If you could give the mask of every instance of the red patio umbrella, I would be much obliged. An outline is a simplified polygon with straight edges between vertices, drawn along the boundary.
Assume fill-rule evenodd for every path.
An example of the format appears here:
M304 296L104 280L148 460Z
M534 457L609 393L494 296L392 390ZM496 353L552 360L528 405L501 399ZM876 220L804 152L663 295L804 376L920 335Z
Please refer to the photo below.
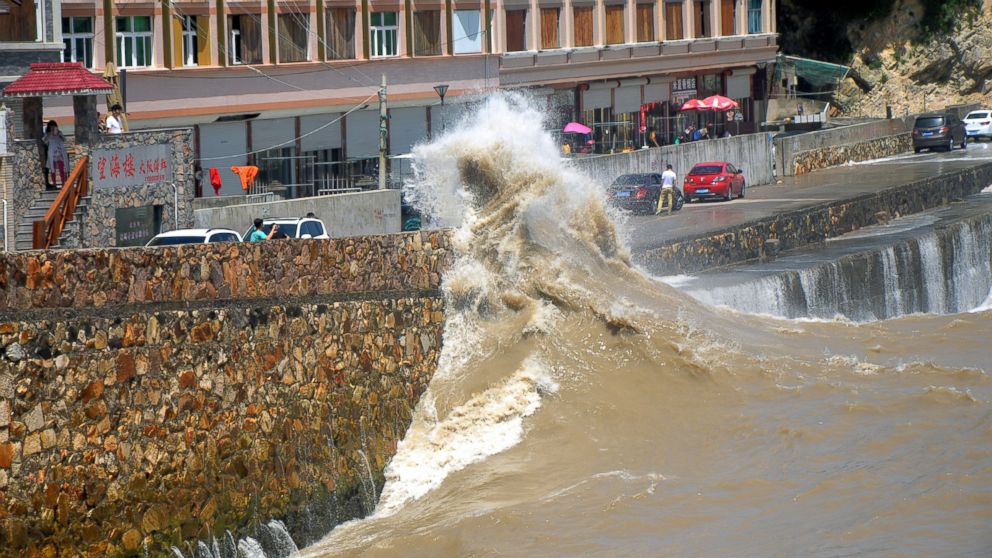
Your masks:
M701 102L706 108L706 110L725 111L738 108L739 106L737 102L727 97L719 95L713 95L708 97Z
M680 111L701 110L712 110L706 106L703 102L697 99L690 99L683 104L679 109Z

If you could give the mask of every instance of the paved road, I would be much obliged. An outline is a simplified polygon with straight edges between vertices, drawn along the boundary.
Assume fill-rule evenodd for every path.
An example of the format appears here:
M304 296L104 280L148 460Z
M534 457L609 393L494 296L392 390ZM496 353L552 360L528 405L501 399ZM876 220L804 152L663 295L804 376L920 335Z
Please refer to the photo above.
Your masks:
M670 216L632 216L628 224L630 231L630 249L635 254L680 238L701 236L706 233L749 222L783 212L834 200L851 198L937 175L957 171L992 162L992 143L969 144L968 150L955 150L951 152L910 154L823 170L797 177L786 177L778 184L747 188L745 199L737 199L730 202L714 201L695 202L684 206L682 210ZM688 169L676 169L680 180Z

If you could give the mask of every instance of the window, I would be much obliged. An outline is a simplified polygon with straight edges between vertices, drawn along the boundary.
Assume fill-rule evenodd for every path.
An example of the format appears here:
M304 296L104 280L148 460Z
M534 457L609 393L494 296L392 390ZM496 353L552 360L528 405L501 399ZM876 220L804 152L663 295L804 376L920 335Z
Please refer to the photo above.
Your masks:
M694 37L699 38L709 37L713 36L712 21L710 11L710 0L695 0L693 4L694 5L695 15L694 21L695 25L695 30Z
M622 44L625 42L624 33L624 26L623 22L624 16L624 5L605 6L606 14L606 44Z
M666 32L666 40L680 40L684 38L684 27L682 1L678 0L673 1L665 1L665 8Z
M579 7L577 6L573 8L574 22L574 44L576 47L589 46L593 46L593 7Z
M398 56L398 43L397 36L398 32L397 21L397 12L375 12L371 14L370 25L370 47L369 51L371 57L377 57Z
M541 16L541 49L555 49L560 47L559 38L559 8L543 8L540 10Z
M85 68L92 68L93 44L93 17L62 17L63 42L65 46L62 56L63 62L81 62Z
M38 40L37 29L37 9L36 2L0 0L0 42L29 42Z
M441 55L440 32L440 11L434 10L432 11L418 11L414 13L414 55L419 56Z
M278 59L279 63L300 62L309 60L308 49L309 25L309 15L298 13L283 13L278 15Z
M117 66L122 67L146 67L152 65L152 41L151 16L117 16L116 21L116 50Z
M482 52L482 43L481 12L478 10L455 10L453 20L453 52L457 54L478 53Z
M523 9L519 10L506 10L506 52L512 52L522 51L526 50L526 18L527 10Z
M355 59L355 8L332 8L327 11L327 23L326 58L330 60Z
M181 17L182 31L182 64L185 66L196 66L198 62L197 17L185 15Z
M648 3L636 4L636 18L637 42L650 42L655 41L654 22L654 5Z
M736 0L732 1L728 0L722 0L721 5L721 27L720 34L724 36L736 35Z
M762 33L762 0L748 0L748 33L755 34Z
M208 242L211 243L240 242L240 238L236 234L230 233L215 233L210 237Z
M259 15L242 14L229 16L229 23L230 37L228 47L230 64L258 64L262 63L261 32Z

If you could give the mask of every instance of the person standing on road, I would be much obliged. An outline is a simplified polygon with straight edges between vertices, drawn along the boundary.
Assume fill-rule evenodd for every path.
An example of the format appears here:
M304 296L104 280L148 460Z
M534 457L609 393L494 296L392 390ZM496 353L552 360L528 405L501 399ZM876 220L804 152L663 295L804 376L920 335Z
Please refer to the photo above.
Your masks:
M249 240L253 243L272 239L276 233L278 228L277 224L273 223L269 233L267 236L263 229L263 219L257 217L254 221L255 230L250 234Z
M673 169L671 164L667 164L666 169L662 174L662 184L657 208L655 214L659 214L666 205L669 214L672 212L674 204L674 195L675 183L677 176ZM667 205L665 202L667 198Z

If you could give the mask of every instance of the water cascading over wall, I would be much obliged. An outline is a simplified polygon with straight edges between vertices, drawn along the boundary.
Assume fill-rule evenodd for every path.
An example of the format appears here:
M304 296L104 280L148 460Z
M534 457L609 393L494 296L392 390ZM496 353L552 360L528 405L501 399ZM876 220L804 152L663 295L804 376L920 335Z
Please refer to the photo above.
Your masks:
M992 214L958 222L915 238L875 250L857 253L800 270L771 275L730 287L694 292L694 296L710 303L730 306L747 312L768 314L791 318L805 317L830 319L840 315L856 321L869 321L916 313L955 313L971 310L986 300L992 288Z
M439 276L448 264L450 247L444 231L378 237L197 246L175 248L12 253L0 259L0 557L35 555L163 555L194 541L255 535L275 518L282 518L299 546L311 542L337 523L370 512L383 483L383 469L406 430L416 403L434 374L444 319Z

